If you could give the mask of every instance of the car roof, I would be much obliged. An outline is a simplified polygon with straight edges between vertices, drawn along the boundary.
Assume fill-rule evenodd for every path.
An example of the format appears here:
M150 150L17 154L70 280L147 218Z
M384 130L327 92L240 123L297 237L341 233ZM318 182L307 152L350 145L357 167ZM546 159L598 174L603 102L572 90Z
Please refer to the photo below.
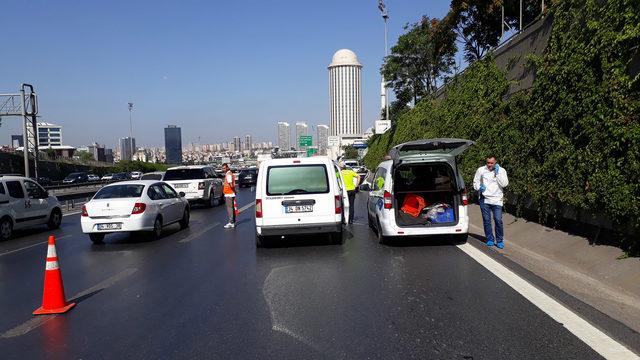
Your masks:
M322 164L327 165L332 163L332 160L325 156L313 156L315 157L301 158L291 158L269 159L262 162L262 166L294 165L315 164Z
M114 186L119 185L144 185L146 186L154 184L163 181L157 180L132 180L128 181L125 181L117 182L105 185L104 187Z
M162 171L156 171L152 172L145 173L142 175L157 174L163 174L166 172Z
M184 166L181 166L171 167L166 170L173 170L190 169L201 169L209 167L212 167L208 165L188 165Z
M0 180L26 180L24 179L33 180L28 178L27 177L15 175L0 175Z

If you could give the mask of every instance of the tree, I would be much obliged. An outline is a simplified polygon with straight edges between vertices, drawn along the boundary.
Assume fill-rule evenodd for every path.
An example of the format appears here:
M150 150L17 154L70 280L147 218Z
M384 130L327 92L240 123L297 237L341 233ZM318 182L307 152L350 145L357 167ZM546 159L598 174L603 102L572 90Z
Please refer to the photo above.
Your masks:
M441 20L423 17L421 22L405 26L406 33L400 36L396 45L392 46L391 53L386 59L381 71L388 85L393 88L397 99L405 104L412 100L415 104L426 95L432 94L436 90L438 83L445 75L450 73L455 62L454 57L456 52L455 35L452 31L441 26Z
M459 41L464 45L464 58L469 62L477 61L481 58L492 48L499 44L502 33L502 7L504 3L505 22L511 27L516 29L520 26L519 12L520 0L452 0L449 12L443 22L457 34ZM523 24L530 24L541 12L541 0L523 0Z
M343 158L346 159L356 159L359 157L358 150L355 148L349 145L346 145L342 147L343 151Z
M95 160L94 159L93 154L90 153L86 151L77 151L76 153L75 151L75 156L77 156L81 162L86 162Z

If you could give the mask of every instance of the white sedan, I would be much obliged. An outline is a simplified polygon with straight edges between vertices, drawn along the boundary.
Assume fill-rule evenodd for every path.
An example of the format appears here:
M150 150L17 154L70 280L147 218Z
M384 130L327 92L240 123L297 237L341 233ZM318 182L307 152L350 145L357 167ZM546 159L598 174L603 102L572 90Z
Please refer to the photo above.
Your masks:
M190 216L190 207L183 193L177 193L169 184L155 180L139 180L120 182L108 185L99 190L91 200L82 207L81 224L83 233L89 234L90 239L95 243L102 243L106 234L117 232L146 232L155 240L161 236L162 228L173 223L179 223L181 229L188 228Z

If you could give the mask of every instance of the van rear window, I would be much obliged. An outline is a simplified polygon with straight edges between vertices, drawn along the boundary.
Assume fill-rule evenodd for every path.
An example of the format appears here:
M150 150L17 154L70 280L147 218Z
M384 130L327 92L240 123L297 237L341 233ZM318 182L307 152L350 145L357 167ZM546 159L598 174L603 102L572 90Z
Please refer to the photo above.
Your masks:
M271 196L280 195L305 194L312 194L329 193L329 187L327 171L325 165L319 164L315 165L301 165L279 166L269 167L267 174L267 195Z

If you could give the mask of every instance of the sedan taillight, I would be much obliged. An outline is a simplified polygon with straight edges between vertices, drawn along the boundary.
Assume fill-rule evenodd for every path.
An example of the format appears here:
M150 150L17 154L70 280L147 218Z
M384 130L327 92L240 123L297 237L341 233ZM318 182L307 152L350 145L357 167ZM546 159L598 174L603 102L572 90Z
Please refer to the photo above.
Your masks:
M82 205L82 209L81 216L84 217L88 217L88 213L86 207L86 205Z
M144 212L146 208L146 204L144 203L135 203L132 211L131 214L140 214Z
M260 199L256 199L255 207L256 217L257 218L261 218L263 217L262 206L262 200Z

